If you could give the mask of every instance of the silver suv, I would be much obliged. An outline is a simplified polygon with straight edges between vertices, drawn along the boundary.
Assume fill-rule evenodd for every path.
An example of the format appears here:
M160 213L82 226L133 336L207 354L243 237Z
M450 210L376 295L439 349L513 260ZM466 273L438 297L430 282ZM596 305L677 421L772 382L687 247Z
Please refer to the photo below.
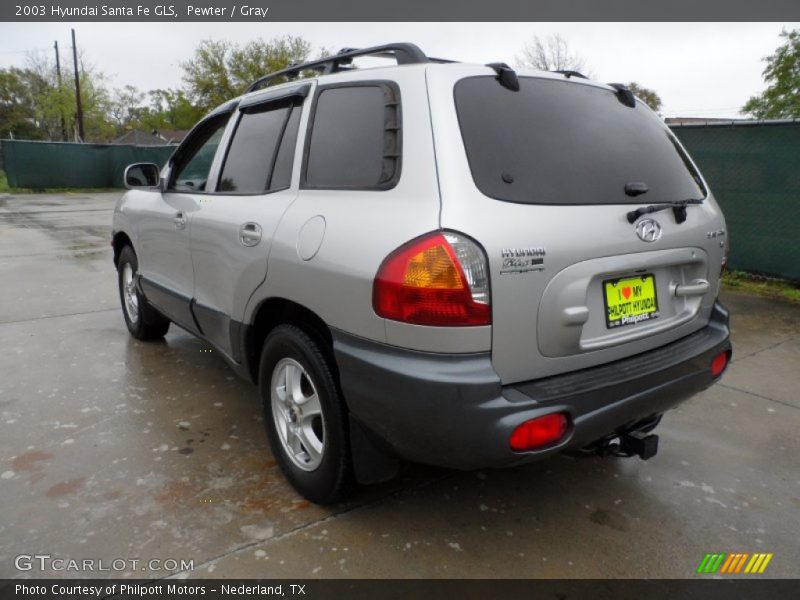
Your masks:
M338 54L265 76L240 97L219 107L198 123L163 168L144 163L128 167L125 178L130 191L116 204L112 243L125 322L136 339L161 338L172 322L210 343L240 375L258 384L273 453L290 482L309 500L326 504L342 498L353 482L370 483L391 479L407 460L466 470L516 465L565 451L650 458L657 450L657 437L650 433L665 411L712 384L724 372L731 354L727 312L716 300L726 253L725 221L697 168L663 121L621 84L597 84L574 72L515 71L504 64L474 65L429 58L412 44L394 44ZM397 66L356 69L352 59L364 56L392 57Z

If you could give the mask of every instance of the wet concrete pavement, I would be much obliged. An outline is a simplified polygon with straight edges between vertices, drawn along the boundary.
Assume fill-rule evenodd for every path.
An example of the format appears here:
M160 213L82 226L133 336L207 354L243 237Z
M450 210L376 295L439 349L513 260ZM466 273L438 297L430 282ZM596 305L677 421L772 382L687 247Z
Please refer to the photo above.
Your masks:
M192 577L691 577L706 552L773 552L766 577L798 576L800 525L800 310L798 306L732 293L722 295L733 314L734 362L722 382L667 415L659 429L662 449L653 460L561 458L510 470L460 473L414 466L396 482L359 491L349 503L320 509L299 498L283 479L269 453L255 387L237 379L223 361L198 340L173 326L163 343L141 343L129 338L120 313L108 236L114 194L0 196L0 538L0 577L114 576L159 577L169 574L149 560L193 560ZM14 563L19 554L38 554L70 559L122 559L115 570L100 572L18 571Z

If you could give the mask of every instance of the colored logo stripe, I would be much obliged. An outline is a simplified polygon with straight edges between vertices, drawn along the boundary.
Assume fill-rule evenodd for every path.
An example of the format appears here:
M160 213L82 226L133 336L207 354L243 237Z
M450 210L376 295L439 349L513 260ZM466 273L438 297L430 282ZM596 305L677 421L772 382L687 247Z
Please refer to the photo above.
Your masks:
M706 554L697 571L699 573L716 573L726 556L726 553L715 553L713 554Z
M730 572L730 568L732 564L738 562L739 558L739 554L735 553L730 553L720 569L720 573L726 573Z
M706 553L696 572L702 574L735 574L743 572L747 574L760 574L765 572L767 566L773 557L773 553L757 553L753 554L745 553Z
M743 553L735 568L735 573L739 573L742 569L744 567L745 563L749 556L749 553Z
M754 554L744 571L746 573L762 573L765 571L766 567L773 557L773 553L760 553L758 554Z
M720 570L720 573L726 573L731 574L739 572L744 565L749 555L748 553L734 553L729 555L728 559L725 562Z

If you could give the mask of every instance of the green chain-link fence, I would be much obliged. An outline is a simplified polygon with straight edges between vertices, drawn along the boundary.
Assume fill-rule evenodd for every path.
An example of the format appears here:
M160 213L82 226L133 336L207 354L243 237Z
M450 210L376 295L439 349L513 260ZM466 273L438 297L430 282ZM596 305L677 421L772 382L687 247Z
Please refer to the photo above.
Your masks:
M671 127L698 165L725 214L731 250L728 268L800 280L800 121L792 122L754 122L717 125L681 125Z
M22 141L16 140L1 140L4 167L10 187L31 188L35 189L68 187L91 188L123 187L123 173L127 165L138 162L150 162L163 165L175 149L175 145L155 146L145 146Z

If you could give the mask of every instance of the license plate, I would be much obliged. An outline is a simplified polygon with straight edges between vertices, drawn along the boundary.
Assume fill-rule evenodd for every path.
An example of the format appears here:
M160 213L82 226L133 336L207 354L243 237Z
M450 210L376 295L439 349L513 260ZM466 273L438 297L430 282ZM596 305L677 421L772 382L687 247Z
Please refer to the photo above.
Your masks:
M654 275L646 274L641 276L603 281L607 329L649 321L658 317L658 308Z

